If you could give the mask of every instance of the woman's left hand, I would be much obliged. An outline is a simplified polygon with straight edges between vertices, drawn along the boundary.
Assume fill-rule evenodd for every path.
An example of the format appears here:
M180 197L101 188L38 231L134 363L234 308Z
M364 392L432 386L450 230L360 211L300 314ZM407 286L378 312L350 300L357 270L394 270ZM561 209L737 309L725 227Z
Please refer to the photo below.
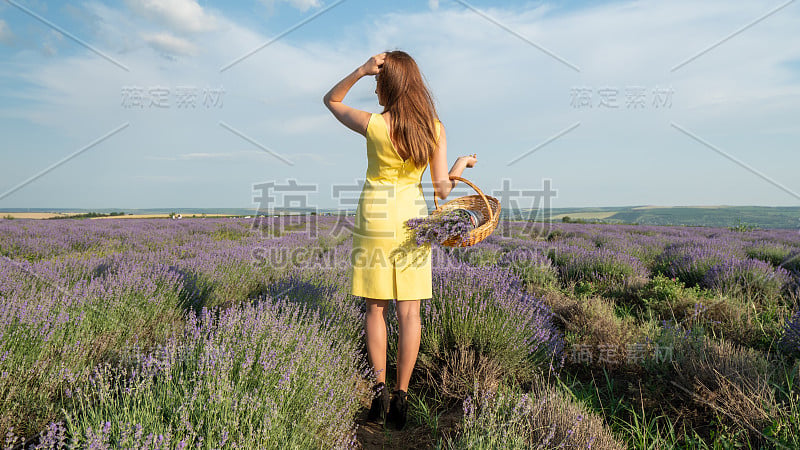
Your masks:
M377 75L380 71L384 62L386 53L381 53L371 57L368 61L364 63L361 67L363 71L366 75Z

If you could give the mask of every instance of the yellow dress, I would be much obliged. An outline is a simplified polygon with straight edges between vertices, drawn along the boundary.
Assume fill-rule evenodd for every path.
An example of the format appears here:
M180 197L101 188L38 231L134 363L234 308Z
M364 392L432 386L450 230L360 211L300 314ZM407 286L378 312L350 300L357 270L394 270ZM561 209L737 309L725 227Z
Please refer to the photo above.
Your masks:
M403 160L390 140L388 126L381 114L373 113L370 118L366 132L368 167L355 215L352 250L350 255L351 295L375 299L418 300L432 298L431 244L417 246L413 239L413 233L405 227L404 222L411 217L428 217L428 209L422 190L421 177L427 167L416 168L411 158ZM440 124L437 119L437 140L440 133Z

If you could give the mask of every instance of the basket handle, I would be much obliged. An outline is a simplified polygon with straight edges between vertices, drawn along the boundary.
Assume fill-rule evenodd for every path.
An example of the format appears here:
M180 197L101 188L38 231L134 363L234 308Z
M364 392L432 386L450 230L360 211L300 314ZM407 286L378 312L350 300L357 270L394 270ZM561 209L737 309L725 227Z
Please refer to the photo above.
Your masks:
M492 222L494 219L494 215L493 210L488 200L481 190L475 185L471 182L464 178L458 176L450 175L448 179L456 179L464 182L470 186L479 194L486 204L487 208L489 212L489 222ZM439 207L436 195L435 188L433 196L436 209L440 208ZM432 169L431 171L432 183L433 181Z

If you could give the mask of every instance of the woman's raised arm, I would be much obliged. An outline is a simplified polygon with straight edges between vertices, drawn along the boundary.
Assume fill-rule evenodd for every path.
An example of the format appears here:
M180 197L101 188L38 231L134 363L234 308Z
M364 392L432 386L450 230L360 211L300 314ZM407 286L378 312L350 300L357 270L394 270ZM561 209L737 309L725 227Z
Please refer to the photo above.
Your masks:
M345 105L342 101L352 86L362 77L368 75L374 75L378 74L385 58L385 52L371 57L366 63L356 69L338 83L324 96L323 101L327 107L341 123L360 134L365 136L371 113Z

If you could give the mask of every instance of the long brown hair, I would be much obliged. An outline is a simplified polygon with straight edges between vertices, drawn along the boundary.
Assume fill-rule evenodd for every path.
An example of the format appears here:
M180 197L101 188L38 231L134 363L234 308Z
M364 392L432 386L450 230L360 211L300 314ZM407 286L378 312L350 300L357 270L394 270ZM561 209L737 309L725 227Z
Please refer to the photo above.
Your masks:
M382 113L390 112L390 138L397 144L398 152L411 158L417 168L425 167L436 148L436 125L434 121L438 117L432 96L414 59L404 51L387 51L382 68L377 78L377 90L383 101L384 109Z

